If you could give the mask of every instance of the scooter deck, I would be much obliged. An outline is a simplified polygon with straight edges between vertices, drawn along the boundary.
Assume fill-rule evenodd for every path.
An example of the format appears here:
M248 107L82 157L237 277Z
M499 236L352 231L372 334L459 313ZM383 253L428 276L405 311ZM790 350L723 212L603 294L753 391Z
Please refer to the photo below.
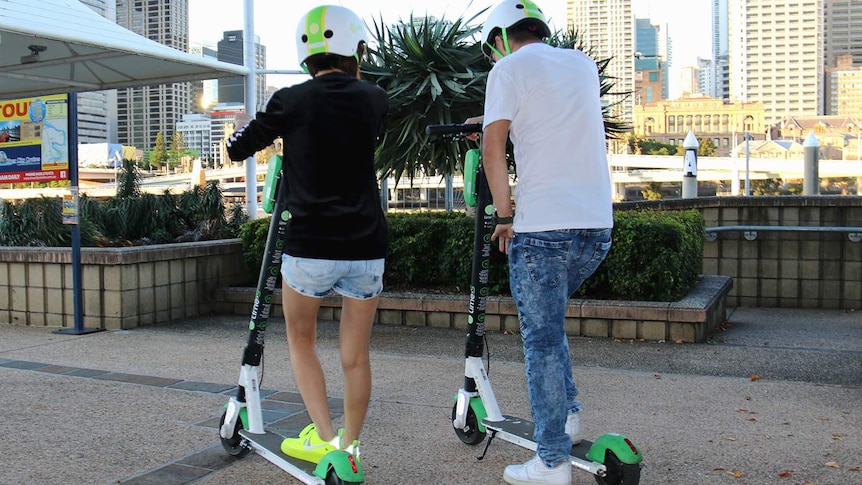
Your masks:
M489 421L485 418L482 423L487 428L510 435L516 439L520 445L535 450L536 446L533 437L535 424L531 421L516 417L503 415L504 421ZM592 442L587 440L582 440L581 442L573 446L571 452L571 456L587 461L586 455L592 446Z
M248 440L255 451L269 461L273 463L302 482L309 485L323 485L325 482L313 474L316 464L288 456L281 452L281 444L284 439L281 435L273 432L267 431L263 434L255 434L251 433L246 430L240 430L239 434Z

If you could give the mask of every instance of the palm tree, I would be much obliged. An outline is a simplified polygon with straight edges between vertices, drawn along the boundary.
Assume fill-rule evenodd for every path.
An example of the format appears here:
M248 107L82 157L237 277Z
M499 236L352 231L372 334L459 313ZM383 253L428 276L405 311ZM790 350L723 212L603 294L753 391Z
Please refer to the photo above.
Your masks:
M466 143L430 143L424 128L430 124L462 123L467 117L481 114L484 100L485 81L489 67L475 38L481 28L469 25L473 19L451 21L426 17L418 20L411 15L408 22L401 21L388 27L382 19L374 22L374 45L369 47L369 59L362 64L363 77L383 87L389 93L389 110L382 139L377 151L378 171L385 177L393 174L397 179L406 174L410 179L423 174L453 174L467 147Z
M382 140L377 150L377 167L382 177L393 175L398 179L405 174L411 179L422 174L447 176L455 173L467 149L475 146L472 142L444 143L431 143L424 129L429 124L461 123L468 117L482 114L487 74L491 66L481 52L479 36L481 26L470 25L484 10L469 19L452 21L430 18L413 18L388 26L382 19L374 22L374 41L369 48L369 57L361 65L363 77L383 87L389 93L389 111ZM605 130L608 138L618 138L631 129L626 122L612 117L611 109L631 94L614 92L615 79L605 74L610 58L596 60L601 80L601 95L614 101L604 103ZM549 42L555 46L579 49L595 58L576 31L556 32Z

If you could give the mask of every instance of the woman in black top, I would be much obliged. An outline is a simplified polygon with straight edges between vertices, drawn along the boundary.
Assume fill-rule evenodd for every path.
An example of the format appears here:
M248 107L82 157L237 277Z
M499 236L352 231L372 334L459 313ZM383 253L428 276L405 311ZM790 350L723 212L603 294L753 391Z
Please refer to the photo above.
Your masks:
M238 130L228 139L227 148L231 160L242 160L282 137L284 163L281 184L290 214L282 266L283 300L291 364L302 397L313 422L296 438L285 439L281 450L291 456L314 462L333 449L345 449L358 456L358 437L370 400L371 380L368 346L380 292L388 241L386 222L381 208L373 155L388 107L388 96L380 87L359 79L359 60L364 52L366 29L362 20L347 8L323 5L310 11L301 19L297 34L298 57L313 79L304 83L277 91L254 120L238 120ZM323 372L315 350L317 314L323 296L333 291L342 295L340 334L341 361L344 374L344 429L333 430Z

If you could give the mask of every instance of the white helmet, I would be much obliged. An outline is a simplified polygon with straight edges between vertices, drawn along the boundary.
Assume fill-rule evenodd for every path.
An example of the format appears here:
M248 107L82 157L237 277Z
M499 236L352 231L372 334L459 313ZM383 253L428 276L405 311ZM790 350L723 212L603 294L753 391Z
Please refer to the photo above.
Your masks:
M357 47L360 42L366 42L367 30L362 19L349 9L340 6L324 5L312 9L302 17L297 28L296 35L298 58L302 66L310 56L327 53L357 58Z
M543 38L550 37L551 33L545 17L541 9L536 3L530 0L505 0L492 10L484 24L482 31L482 49L484 54L490 57L492 51L496 51L490 36L498 28L502 30L502 34L506 39L506 30L524 23L531 23L535 25L539 36ZM508 44L506 40L506 54L510 54ZM504 53L496 52L502 57Z

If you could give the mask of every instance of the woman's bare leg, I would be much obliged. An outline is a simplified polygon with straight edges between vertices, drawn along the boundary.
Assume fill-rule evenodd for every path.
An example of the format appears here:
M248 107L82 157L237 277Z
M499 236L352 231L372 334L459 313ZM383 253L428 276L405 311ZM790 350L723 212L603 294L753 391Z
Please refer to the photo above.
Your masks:
M304 403L321 439L328 441L335 436L332 425L323 370L316 351L317 317L322 299L302 295L293 290L288 285L283 285L283 304L291 366Z
M365 418L370 398L372 381L369 354L369 345L372 327L378 303L379 297L366 300L360 300L344 297L339 331L341 360L344 376L344 399L345 429L343 442L346 447L359 437L359 433Z

